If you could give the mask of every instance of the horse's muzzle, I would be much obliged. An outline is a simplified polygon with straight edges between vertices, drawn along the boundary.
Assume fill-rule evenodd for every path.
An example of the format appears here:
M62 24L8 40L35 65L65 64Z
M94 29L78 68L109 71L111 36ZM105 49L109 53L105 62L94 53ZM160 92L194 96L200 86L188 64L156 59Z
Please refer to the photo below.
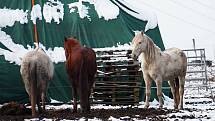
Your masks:
M133 60L137 60L137 58L139 57L134 54L132 54L131 57Z

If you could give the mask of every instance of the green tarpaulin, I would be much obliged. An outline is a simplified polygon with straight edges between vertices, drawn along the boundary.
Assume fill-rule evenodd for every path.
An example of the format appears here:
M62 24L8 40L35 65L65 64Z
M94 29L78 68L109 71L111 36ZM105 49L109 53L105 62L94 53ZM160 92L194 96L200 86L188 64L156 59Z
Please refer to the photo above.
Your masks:
M106 20L100 18L96 12L94 5L90 4L87 1L82 3L88 7L88 14L91 20L87 18L80 18L78 11L70 13L69 4L77 1L69 0L62 0L61 3L63 3L64 13L63 20L61 19L59 24L53 21L53 19L51 23L47 23L43 16L42 20L37 20L36 24L38 32L38 36L39 40L46 48L63 47L64 36L76 36L80 40L83 45L94 48L99 48L116 46L118 42L121 44L129 43L134 36L134 30L145 30L147 22L136 18L132 16L119 7L119 14L116 19ZM14 63L8 62L2 54L0 57L0 103L11 101L17 101L22 102L28 101L28 96L25 91L24 86L21 79L20 70L19 72L20 66ZM64 65L64 62L60 62L55 64L55 68L54 79L49 87L48 94L52 98L56 100L67 102L71 99L71 89L67 86L69 86L68 80ZM33 23L28 16L28 22L23 24L16 22L13 26L9 26L1 28L1 30L11 37L14 43L22 45L27 49L27 45L33 46L34 38ZM32 9L32 4L30 0L0 0L0 9L7 8L14 10L17 9L23 9L24 11L28 10L29 17ZM153 29L148 30L146 34L150 36L159 47L164 51L164 46L161 37L158 26ZM50 1L42 0L35 0L35 4L39 4L43 11L43 6ZM10 50L1 43L0 44L0 48ZM111 2L115 5L121 4L119 1ZM169 91L166 91L168 96ZM141 95L143 96L144 91Z

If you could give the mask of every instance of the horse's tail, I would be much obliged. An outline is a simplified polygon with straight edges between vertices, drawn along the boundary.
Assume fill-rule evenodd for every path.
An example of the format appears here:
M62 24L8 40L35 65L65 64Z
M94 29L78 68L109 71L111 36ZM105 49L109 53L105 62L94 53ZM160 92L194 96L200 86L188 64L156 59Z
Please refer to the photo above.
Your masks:
M29 73L30 89L30 98L32 110L32 115L36 115L35 112L36 112L35 109L38 98L37 100L38 97L37 96L37 82L38 84L37 79L37 63L35 61L31 61L29 64Z
M178 106L180 98L179 95L179 78L177 76L175 79L175 89L176 103Z
M89 86L88 77L88 71L86 67L87 67L87 62L85 61L88 61L84 59L86 58L84 58L81 63L79 77L79 83L80 91L79 89L80 93L80 100L81 110L84 111L84 112L89 110L88 108L90 107L88 93L88 91L90 91L89 87L88 84Z

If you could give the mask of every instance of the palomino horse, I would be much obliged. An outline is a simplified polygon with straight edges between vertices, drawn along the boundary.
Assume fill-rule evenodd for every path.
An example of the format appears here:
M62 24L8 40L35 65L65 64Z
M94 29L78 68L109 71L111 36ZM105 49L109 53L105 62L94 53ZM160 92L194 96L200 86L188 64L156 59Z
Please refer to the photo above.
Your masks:
M44 109L45 111L45 100L47 88L49 81L53 78L54 68L53 64L51 60L41 48L37 48L34 50L29 52L22 58L22 62L20 70L24 84L25 84L25 88L29 96L31 103L32 112L32 116L36 116L36 103L40 114L42 111L40 104L40 100L42 100L43 111Z
M141 32L137 34L136 34L132 41L133 48L132 53L132 57L133 59L137 59L140 54L142 53L142 68L146 89L145 94L146 92L145 108L149 108L149 101L151 92L150 90L151 84L151 80L154 80L156 84L157 88L157 94L159 101L159 108L163 108L162 91L162 83L163 79L168 81L171 88L171 91L173 95L174 103L174 108L177 109L183 109L183 98L184 90L185 78L187 66L187 61L186 56L182 50L175 48L171 48L166 50L162 52L153 42L151 38L150 38L142 32Z
M71 82L72 89L73 95L73 99L74 103L73 108L73 113L76 113L77 111L77 96L79 95L80 100L81 112L86 112L90 111L90 106L89 97L91 93L91 89L94 83L94 81L95 75L97 71L96 56L95 52L90 48L81 46L77 39L70 37L72 38L65 38L64 42L64 46L66 59L66 65L67 73Z

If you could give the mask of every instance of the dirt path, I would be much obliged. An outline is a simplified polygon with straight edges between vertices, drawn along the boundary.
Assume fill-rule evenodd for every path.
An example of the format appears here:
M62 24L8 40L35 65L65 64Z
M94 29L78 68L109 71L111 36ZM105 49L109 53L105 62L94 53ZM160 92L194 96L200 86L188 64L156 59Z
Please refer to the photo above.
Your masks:
M140 119L146 119L155 120L157 121L165 119L165 117L161 117L160 115L165 115L169 113L173 112L173 110L164 110L166 109L159 110L152 108L146 109L134 107L127 107L129 108L113 109L92 109L90 113L70 113L72 112L71 109L61 109L55 110L57 109L51 109L47 110L43 113L39 115L39 119L41 119L45 118L58 120L63 119L71 119L76 120L85 117L85 119L94 119L95 117L102 120L108 120L111 116L118 119L127 120L132 120L133 118ZM20 121L26 119L31 119L31 109L25 107L25 106L12 102L1 107L0 110L0 120L16 120Z
M195 119L196 117L192 115L190 116L186 115L179 117L175 115L167 116L167 114L172 114L181 111L178 111L170 109L159 109L151 108L147 109L135 107L136 106L131 106L131 107L116 109L92 109L91 112L87 113L72 113L71 109L67 108L68 109L56 109L52 108L44 112L37 117L41 120L46 119L62 120L63 119L77 120L82 118L87 119L95 119L95 118L106 121L110 119L110 117L111 117L122 120L135 120L133 119L141 120L146 119L152 121L167 121L167 120L172 118L189 119ZM25 106L15 103L12 103L14 102L4 105L0 108L0 121L3 120L10 120L22 121L25 119L32 119L31 114L31 109L25 107ZM190 112L192 112L192 110L188 109L184 109ZM81 110L77 111L80 112L80 111Z

